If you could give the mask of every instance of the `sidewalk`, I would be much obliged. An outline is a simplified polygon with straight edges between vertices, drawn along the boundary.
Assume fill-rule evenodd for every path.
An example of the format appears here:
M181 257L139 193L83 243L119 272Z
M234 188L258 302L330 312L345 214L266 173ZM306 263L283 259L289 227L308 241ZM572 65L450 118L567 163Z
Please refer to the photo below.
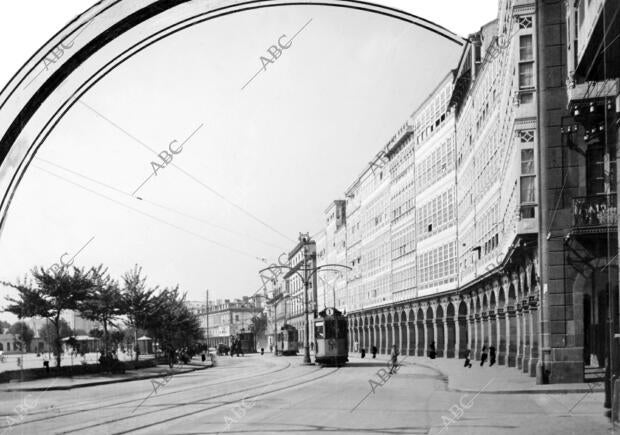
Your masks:
M489 367L487 362L484 367L480 367L480 362L472 360L472 368L463 367L464 359L454 359L438 358L433 360L427 357L401 356L399 360L403 366L415 366L424 367L435 371L447 379L449 390L455 392L490 394L550 394L604 392L603 384L573 383L540 385L536 385L536 378L521 372L514 367L498 366ZM369 360L369 354L362 360L357 353L351 353L349 357L361 361ZM389 357L385 355L377 355L377 360L388 362Z
M0 384L0 392L14 392L68 390L79 388L88 387L156 378L171 374L173 375L189 373L199 370L203 370L211 366L210 361L204 364L197 362L191 362L186 365L178 365L171 369L166 365L160 365L153 367L136 370L128 370L123 374L107 374L85 375L78 375L71 377L48 378L21 382L13 382Z

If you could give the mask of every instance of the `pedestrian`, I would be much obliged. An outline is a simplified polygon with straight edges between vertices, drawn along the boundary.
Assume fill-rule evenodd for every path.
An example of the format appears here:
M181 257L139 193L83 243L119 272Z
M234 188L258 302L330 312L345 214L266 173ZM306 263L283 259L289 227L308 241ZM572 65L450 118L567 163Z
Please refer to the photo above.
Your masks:
M489 348L489 352L490 362L489 367L493 366L495 364L496 360L496 349L492 344Z
M47 355L44 355L43 367L44 366L46 370L46 373L49 374L50 370L49 363L49 359Z
M374 344L371 348L372 358L375 359L376 357L377 352L377 348Z
M390 353L391 363L390 372L388 373L392 374L396 373L397 369L397 360L399 353L397 348L394 344L392 347L391 355Z
M435 342L434 341L430 343L428 355L430 359L435 359L437 354L435 346Z
M482 365L486 362L488 355L487 351L487 347L485 344L482 349L481 360L480 366L484 366Z
M234 357L236 343L234 341L231 343L230 350L230 354L231 358Z
M465 367L471 368L472 366L470 358L471 354L471 350L469 349L466 350L464 366Z
M203 363L206 361L206 350L203 350L201 354L201 359Z
M261 356L264 355L264 348L263 347L259 348L261 349Z
M362 348L361 351L361 357L362 359L365 358L366 352L365 348Z
M357 352L359 351L359 345L358 341L355 341L354 344L354 351Z

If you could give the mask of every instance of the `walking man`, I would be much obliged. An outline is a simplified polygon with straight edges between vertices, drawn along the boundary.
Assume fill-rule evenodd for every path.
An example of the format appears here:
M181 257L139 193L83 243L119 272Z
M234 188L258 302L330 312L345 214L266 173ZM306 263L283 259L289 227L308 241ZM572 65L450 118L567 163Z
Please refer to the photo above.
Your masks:
M397 368L398 362L397 360L399 353L397 348L395 344L394 346L393 344L390 356L391 360L390 374L394 374L397 372Z
M488 357L487 348L487 347L485 344L482 349L481 360L480 366L482 367L483 365L486 361Z
M496 349L495 347L491 345L489 348L490 363L489 366L490 367L494 365L496 361Z
M464 366L465 367L471 368L472 366L470 358L471 354L471 350L469 349L466 350Z
M374 359L376 358L377 350L377 348L374 344L371 349L372 357Z
M434 359L435 359L437 354L435 346L435 341L431 342L429 349L429 358Z

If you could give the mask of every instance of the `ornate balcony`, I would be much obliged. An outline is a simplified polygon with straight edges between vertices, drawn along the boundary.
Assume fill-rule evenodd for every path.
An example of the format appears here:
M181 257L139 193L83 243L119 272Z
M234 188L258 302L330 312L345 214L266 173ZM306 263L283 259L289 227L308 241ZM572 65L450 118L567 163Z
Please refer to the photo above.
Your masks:
M617 197L615 193L613 194L588 196L584 197L577 197L573 198L573 227L588 232L593 232L606 231L611 227L616 227L618 222Z

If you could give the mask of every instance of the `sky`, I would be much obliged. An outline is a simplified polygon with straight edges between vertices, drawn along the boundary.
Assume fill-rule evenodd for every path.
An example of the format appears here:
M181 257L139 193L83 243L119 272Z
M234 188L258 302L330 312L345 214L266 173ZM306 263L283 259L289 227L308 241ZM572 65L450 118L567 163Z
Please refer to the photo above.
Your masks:
M272 8L228 16L195 26L158 42L115 69L88 92L71 108L44 143L19 187L0 238L0 281L13 281L37 265L47 266L75 255L75 265L86 268L103 262L117 279L136 263L143 267L151 285L180 286L191 300L202 300L208 288L212 298L229 299L253 294L261 284L258 274L263 258L271 262L294 246L298 232L317 232L323 225L323 212L330 202L338 198L448 71L455 66L461 51L456 44L420 28L382 16L347 9L313 6ZM51 10L47 2L30 0L21 5L0 5L0 37L13 25L12 46L0 70L0 80L5 82L32 52L66 22L91 4L75 0ZM437 0L433 2L386 1L381 4L402 8L465 36L495 17L496 2L480 2L464 8L461 1ZM262 65L260 58L282 34L292 35L301 30L289 49L241 90ZM28 19L27 8L40 8L40 26L33 25L34 33L25 35L16 23ZM167 166L152 153L172 149L178 152ZM13 294L9 288L0 286L0 311L5 296ZM0 319L15 320L6 313L0 313Z

